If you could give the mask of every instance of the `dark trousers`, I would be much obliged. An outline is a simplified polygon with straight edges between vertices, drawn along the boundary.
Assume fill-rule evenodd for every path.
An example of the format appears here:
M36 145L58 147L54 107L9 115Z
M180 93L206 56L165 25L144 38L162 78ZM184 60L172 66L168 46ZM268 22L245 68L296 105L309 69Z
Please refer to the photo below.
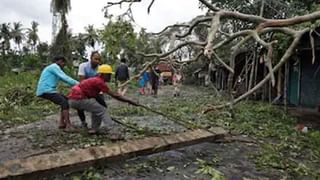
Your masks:
M56 93L45 93L39 96L40 97L46 99L58 105L60 105L61 109L62 110L60 111L69 109L68 98L62 94Z
M98 103L106 108L107 108L107 104L105 103L103 94L100 94L95 98ZM79 109L77 110L78 116L80 119L82 123L86 123L85 113L84 110L79 110Z

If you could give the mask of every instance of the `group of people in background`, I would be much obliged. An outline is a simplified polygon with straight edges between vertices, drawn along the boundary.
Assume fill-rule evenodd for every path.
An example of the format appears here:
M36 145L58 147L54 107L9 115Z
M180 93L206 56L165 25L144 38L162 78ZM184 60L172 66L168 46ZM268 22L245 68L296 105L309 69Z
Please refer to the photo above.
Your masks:
M88 134L96 134L102 122L110 128L114 127L115 123L110 116L107 110L107 105L104 99L104 93L120 101L128 103L135 106L139 106L138 103L125 97L127 86L125 82L130 80L129 69L126 63L126 59L122 57L120 65L116 69L115 73L110 65L102 63L101 54L97 51L91 52L90 60L79 65L78 75L79 81L76 80L64 73L63 69L66 63L66 59L62 56L58 56L53 59L53 63L44 68L39 79L36 94L38 97L46 99L60 106L61 110L60 118L58 127L67 131L74 131L75 129L70 120L69 113L69 108L76 109L82 126L88 129ZM156 97L158 93L159 84L161 80L160 70L156 67L149 67L141 76L138 81L140 94L150 94ZM178 72L172 76L172 81L175 88L174 92L174 96L179 96L182 79L182 75ZM57 91L57 86L59 81L65 82L67 84L71 87L69 95L65 96ZM120 84L117 92L113 92L109 87L107 83L110 82L113 74L115 74L115 78L116 84ZM91 126L89 129L86 120L85 112L91 112Z
M141 95L150 94L154 96L155 97L157 97L158 93L159 86L164 84L163 77L161 72L158 67L149 67L147 71L143 72L143 73L139 78L138 85L139 83L139 94ZM180 90L182 83L183 77L180 71L175 71L172 76L171 78L172 84L174 87L174 97L180 96Z
M149 67L140 77L138 82L139 86L139 92L141 95L150 94L154 96L155 97L157 97L158 93L159 84L160 74L161 73L159 69L156 67Z

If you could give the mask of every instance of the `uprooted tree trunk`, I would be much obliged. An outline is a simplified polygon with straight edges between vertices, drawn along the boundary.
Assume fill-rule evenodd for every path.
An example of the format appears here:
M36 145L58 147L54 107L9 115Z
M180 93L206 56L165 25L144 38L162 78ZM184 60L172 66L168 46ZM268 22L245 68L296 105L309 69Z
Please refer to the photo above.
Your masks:
M269 19L262 17L265 1L262 2L259 16L221 9L217 8L206 0L198 0L210 10L206 15L196 17L188 24L185 23L172 25L167 27L157 35L161 36L161 34L166 33L173 27L177 27L185 29L184 33L176 35L176 38L182 40L187 37L192 35L193 30L198 26L203 25L208 28L208 33L206 41L186 41L165 53L161 54L142 54L146 57L161 58L166 58L180 49L186 46L191 46L197 49L203 50L203 55L207 57L210 61L215 60L228 70L230 72L228 85L230 94L233 86L235 62L237 53L243 48L246 48L250 43L263 48L267 51L265 63L269 71L262 80L255 85L252 81L253 73L256 73L256 67L258 62L254 61L252 65L252 70L250 76L249 89L245 93L225 104L211 107L206 109L205 113L215 109L235 104L246 98L270 81L271 81L272 86L275 86L275 74L290 58L294 52L303 34L313 31L311 27L302 29L290 28L291 26L307 22L314 22L320 18L320 11L305 15L286 19ZM292 38L293 40L290 45L280 59L277 64L273 65L274 60L273 51L278 41L274 39L271 42L269 36L264 36L275 32L284 34ZM250 28L229 34L222 31L223 22L224 23L231 19L241 22L245 22L250 23ZM229 44L233 45L230 51L230 55L229 62L223 61L216 52L219 49ZM314 41L311 33L310 32L312 48L314 46ZM127 2L135 2L129 0ZM200 58L198 54L197 59ZM157 61L151 61L154 63Z

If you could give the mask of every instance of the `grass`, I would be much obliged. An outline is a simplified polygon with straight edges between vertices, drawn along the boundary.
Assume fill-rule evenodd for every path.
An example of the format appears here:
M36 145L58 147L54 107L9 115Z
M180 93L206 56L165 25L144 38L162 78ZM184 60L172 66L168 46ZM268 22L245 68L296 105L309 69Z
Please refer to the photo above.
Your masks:
M36 121L47 115L51 114L57 111L57 107L54 105L35 96L35 92L37 81L39 77L39 73L24 72L19 74L8 74L0 78L0 85L1 83L0 92L0 121L7 126L11 126L19 124L24 124Z
M258 168L266 170L279 170L284 177L295 178L299 179L304 178L319 179L320 177L319 167L320 159L320 131L311 131L306 134L300 133L294 130L297 120L294 118L286 114L281 108L269 105L270 104L255 102L243 102L236 106L235 105L234 113L235 117L225 116L220 112L211 113L207 116L214 124L222 126L234 133L251 136L259 141L260 151L251 153L251 158L256 164Z

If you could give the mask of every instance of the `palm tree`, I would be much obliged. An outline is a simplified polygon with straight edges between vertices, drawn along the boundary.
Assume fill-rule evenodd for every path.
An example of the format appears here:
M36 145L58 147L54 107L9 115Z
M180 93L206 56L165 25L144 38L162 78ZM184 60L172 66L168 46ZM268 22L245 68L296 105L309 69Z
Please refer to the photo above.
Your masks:
M6 52L10 49L10 41L12 37L11 32L10 23L3 23L2 25L1 23L0 30L0 37L1 43L2 55L4 56Z
M71 9L71 4L70 0L52 0L51 3L51 12L56 13L58 13L66 15Z
M33 52L35 52L36 46L39 40L38 32L38 28L39 24L37 22L33 21L31 23L31 28L28 29L28 35L27 33L28 39L28 43L32 46Z
M11 32L12 36L12 37L14 41L18 46L20 53L21 51L21 46L20 46L22 42L25 37L24 33L23 32L24 28L23 30L21 22L14 22L13 24L13 28Z
M56 34L56 32L60 31L57 26L60 24L67 24L66 17L66 16L71 9L71 4L70 0L52 0L51 3L50 8L51 6L51 11L53 14L53 24L52 22L53 39L55 38ZM58 21L57 17L60 17L60 22ZM61 26L61 28L66 28L62 26Z
M85 29L86 33L84 35L84 40L87 45L93 47L91 48L95 48L95 44L100 41L99 36L96 30L93 25L88 25Z
M69 31L68 30L68 25L66 17L71 8L71 4L70 0L52 0L51 3L51 11L53 14L53 18L57 21L53 21L52 26L52 32L53 30L52 37L52 46L50 51L51 55L55 55L58 54L63 55L67 57L70 57L70 52L67 52L70 50L71 42L71 36ZM58 25L60 26L58 30Z

